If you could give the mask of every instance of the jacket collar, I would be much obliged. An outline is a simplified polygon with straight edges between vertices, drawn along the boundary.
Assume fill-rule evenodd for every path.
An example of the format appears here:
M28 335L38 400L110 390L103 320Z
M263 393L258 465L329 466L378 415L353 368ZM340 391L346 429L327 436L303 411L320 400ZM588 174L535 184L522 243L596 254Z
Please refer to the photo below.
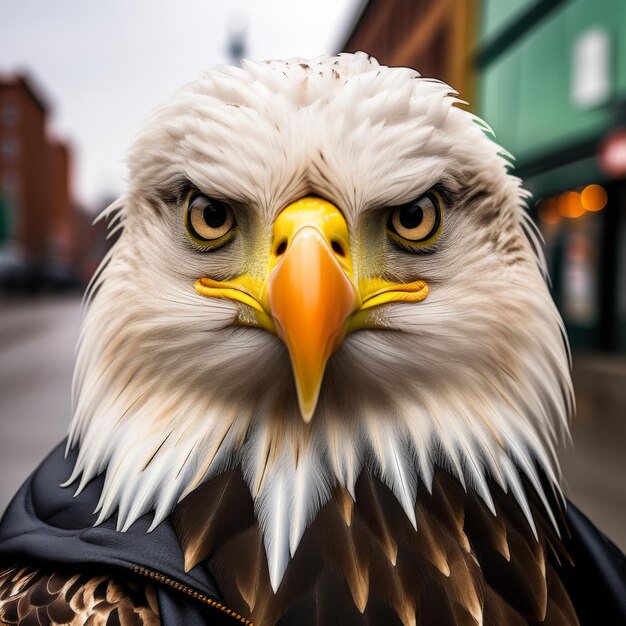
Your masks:
M166 520L151 532L147 532L153 518L152 514L144 515L126 532L117 532L113 518L96 527L94 511L102 489L103 476L94 479L79 496L74 497L74 488L60 486L70 475L75 462L76 450L64 455L66 441L62 441L48 456L22 486L8 507L0 523L0 560L5 561L35 560L70 566L82 565L116 567L144 575L148 572L159 575L199 593L217 602L221 601L215 581L202 562L188 572L184 571L184 556L170 521Z

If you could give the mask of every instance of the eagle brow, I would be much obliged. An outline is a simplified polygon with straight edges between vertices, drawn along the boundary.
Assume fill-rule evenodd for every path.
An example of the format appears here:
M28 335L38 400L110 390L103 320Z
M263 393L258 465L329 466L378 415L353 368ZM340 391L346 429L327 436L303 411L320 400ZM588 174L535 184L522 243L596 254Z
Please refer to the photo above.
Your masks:
M158 188L157 192L161 200L167 204L180 204L189 192L198 189L189 179L183 177L169 181Z

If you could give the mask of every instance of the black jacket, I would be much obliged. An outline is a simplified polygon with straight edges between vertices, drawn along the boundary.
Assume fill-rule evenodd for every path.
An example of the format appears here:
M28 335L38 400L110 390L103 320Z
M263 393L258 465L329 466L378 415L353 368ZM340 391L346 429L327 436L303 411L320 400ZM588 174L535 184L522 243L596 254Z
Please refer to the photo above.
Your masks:
M86 570L103 573L111 573L117 570L123 575L151 577L148 571L160 576L152 579L156 586L162 624L198 626L206 624L227 625L241 623L209 604L206 599L221 605L218 589L210 573L200 564L186 574L181 548L171 525L167 519L151 533L147 533L153 515L142 516L126 533L116 532L114 520L108 520L98 527L93 526L95 519L93 512L98 501L104 479L100 477L91 482L80 496L73 498L75 489L59 487L69 476L75 460L75 452L64 458L65 442L57 446L21 487L6 511L0 523L0 561L9 565L13 563L41 563L52 567L62 565L79 573ZM185 589L181 591L166 583L164 579L181 584ZM193 598L192 592L197 592L207 599Z
M0 524L0 562L10 564L18 562L41 563L51 567L62 565L78 573L87 570L109 573L116 570L125 575L151 578L156 584L161 620L164 625L185 624L190 626L242 623L215 606L222 604L216 584L208 570L201 563L186 574L183 565L183 554L171 524L167 519L151 533L146 532L152 520L152 514L140 518L126 533L116 532L114 520L108 520L98 527L92 527L95 520L93 512L100 495L103 478L94 479L78 497L73 497L74 489L58 487L70 475L75 459L74 452L64 459L64 441L44 461L23 485L9 506ZM562 576L579 616L581 624L626 625L626 559L616 546L601 533L571 502L566 514L571 536L564 542L575 563L575 567L564 569Z

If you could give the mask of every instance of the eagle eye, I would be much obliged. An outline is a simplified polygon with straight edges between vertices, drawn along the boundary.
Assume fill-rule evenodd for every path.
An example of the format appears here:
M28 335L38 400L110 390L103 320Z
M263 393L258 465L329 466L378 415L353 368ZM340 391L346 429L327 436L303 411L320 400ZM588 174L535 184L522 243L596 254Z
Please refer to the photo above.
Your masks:
M440 195L434 191L430 191L417 199L392 209L387 222L387 228L390 235L401 244L413 246L421 246L433 243L440 234L442 222L442 211Z
M189 197L186 210L186 217L185 221L188 233L195 242L203 246L215 247L223 244L229 239L236 226L233 210L227 203L200 194L194 194Z

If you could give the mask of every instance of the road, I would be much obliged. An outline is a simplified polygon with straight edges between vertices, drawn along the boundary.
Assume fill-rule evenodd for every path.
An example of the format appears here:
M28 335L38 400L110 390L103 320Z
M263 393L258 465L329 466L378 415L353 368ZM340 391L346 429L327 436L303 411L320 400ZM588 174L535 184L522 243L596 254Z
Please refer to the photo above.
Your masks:
M80 299L74 296L59 298L41 298L25 301L5 301L0 304L0 510L3 510L17 488L55 444L66 436L70 413L70 390L75 347L80 323Z
M577 404L577 413L571 428L573 444L562 449L560 455L566 493L606 534L626 552L626 358L579 354L574 356L573 373Z
M48 451L65 436L70 416L70 389L74 350L80 322L79 298L72 296L22 301L8 301L0 304L0 509L4 509L16 489ZM574 446L566 448L561 454L566 492L622 549L626 549L626 359L592 355L574 355L574 376L577 393L578 415L572 428Z

